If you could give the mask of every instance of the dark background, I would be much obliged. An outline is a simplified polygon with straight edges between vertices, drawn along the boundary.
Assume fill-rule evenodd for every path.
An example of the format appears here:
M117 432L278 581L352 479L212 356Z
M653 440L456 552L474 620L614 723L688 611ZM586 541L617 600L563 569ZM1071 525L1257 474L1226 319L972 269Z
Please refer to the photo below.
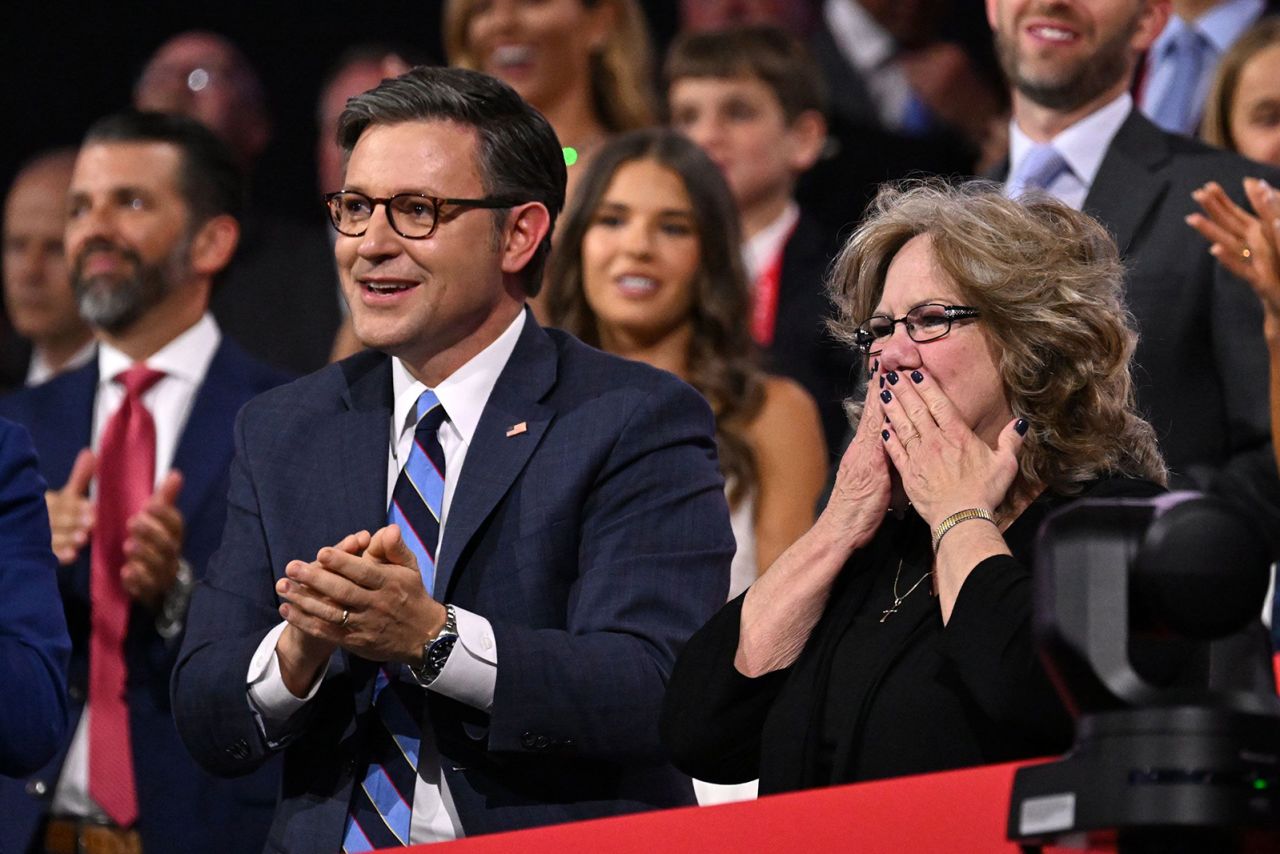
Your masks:
M440 61L441 0L375 0L243 3L233 2L73 2L66 0L6 0L0 3L0 69L3 95L3 144L0 148L0 180L6 189L21 163L37 152L58 145L76 145L91 121L129 105L132 87L147 58L170 36L191 29L211 30L232 39L245 52L263 80L274 125L273 138L251 178L254 203L281 213L310 218L321 216L313 157L316 101L324 74L349 44L372 41L408 45ZM666 44L675 29L675 0L642 0L657 44Z

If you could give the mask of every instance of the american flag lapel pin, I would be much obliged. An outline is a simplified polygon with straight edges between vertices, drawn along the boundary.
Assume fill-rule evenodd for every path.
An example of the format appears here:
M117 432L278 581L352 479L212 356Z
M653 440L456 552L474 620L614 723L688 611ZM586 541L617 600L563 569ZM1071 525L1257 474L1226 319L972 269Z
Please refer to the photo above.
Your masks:
M505 434L508 438L527 432L527 422L523 421L509 427Z

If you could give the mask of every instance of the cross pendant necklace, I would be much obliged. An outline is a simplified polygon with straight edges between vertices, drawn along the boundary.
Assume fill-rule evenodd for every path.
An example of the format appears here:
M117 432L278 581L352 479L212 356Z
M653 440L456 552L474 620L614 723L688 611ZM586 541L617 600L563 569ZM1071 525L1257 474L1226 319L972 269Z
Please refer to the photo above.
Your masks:
M891 606L883 611L880 623L886 622L889 617L897 612L904 600L928 578L932 576L932 568L928 571L903 594L898 594L898 586L904 561L900 558L893 585L893 592L894 600Z

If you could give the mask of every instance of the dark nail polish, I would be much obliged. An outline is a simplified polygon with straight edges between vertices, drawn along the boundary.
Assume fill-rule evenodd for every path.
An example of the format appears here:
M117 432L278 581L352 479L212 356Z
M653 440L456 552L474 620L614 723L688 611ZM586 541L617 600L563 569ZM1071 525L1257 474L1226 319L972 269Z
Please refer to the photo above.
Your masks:
M1029 428L1029 423L1025 418L1020 418L1015 424L1015 430L1020 435L1025 436Z
M899 379L897 373L893 371L887 372L887 379L891 385L896 385Z
M918 370L913 370L910 375L913 382L917 384L921 383L924 379L924 375Z
M878 358L874 360L872 367L873 371L878 369L879 365L879 361Z
M883 389L885 385L885 379L883 375L879 379L879 387Z
M891 436L887 430L883 430L881 435L883 440L887 442Z
M888 390L882 391L880 396L883 403L889 403L892 399L892 393Z

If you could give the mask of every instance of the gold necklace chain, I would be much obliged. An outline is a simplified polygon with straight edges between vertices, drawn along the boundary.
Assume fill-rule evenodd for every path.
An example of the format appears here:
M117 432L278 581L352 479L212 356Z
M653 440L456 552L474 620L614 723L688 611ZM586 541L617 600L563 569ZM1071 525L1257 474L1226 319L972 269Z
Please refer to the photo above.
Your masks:
M879 622L884 623L892 614L897 613L898 609L904 600L912 594L923 582L932 575L932 568L923 575L904 594L898 595L898 586L903 565L903 559L900 558L893 585L893 593L894 599L893 604L882 612L882 616Z

